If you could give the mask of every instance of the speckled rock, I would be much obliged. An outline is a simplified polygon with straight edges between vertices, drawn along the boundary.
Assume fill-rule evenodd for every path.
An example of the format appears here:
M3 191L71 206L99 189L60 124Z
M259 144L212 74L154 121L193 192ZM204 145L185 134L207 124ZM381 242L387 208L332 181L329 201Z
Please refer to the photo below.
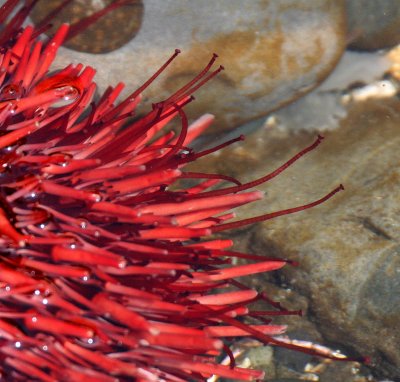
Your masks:
M270 0L257 0L245 2L241 0L222 0L215 2L200 0L189 4L178 0L143 0L144 12L141 27L131 42L115 52L100 56L62 50L57 62L59 67L71 62L81 62L96 67L98 71L97 80L101 89L123 80L131 89L143 83L177 47L184 51L158 81L145 92L145 101L161 100L193 77L209 60L213 52L219 53L219 62L227 68L210 85L203 88L196 94L196 100L188 109L188 114L193 118L209 111L217 116L215 128L233 128L255 118L265 115L270 111L299 97L317 85L334 67L344 51L346 34L344 2L323 0L314 1L292 0L281 2Z
M369 355L372 359L371 369L381 377L395 378L400 376L400 319L400 198L399 194L400 174L400 111L400 100L390 99L383 101L371 101L353 105L349 115L335 132L329 133L320 148L303 158L278 178L261 187L266 193L265 200L243 210L241 217L257 216L262 211L272 211L299 205L317 199L340 183L345 184L346 190L324 204L311 210L273 220L250 228L252 234L249 247L253 253L264 253L269 256L289 257L300 262L300 267L285 267L282 273L290 286L309 298L310 310L324 338L345 347L353 354ZM257 178L273 169L311 142L315 138L310 134L289 135L282 131L265 129L251 136L247 142L232 148L203 164L202 171L206 168L233 175L244 181Z
M112 9L76 36L66 42L65 46L71 49L89 53L104 53L112 51L122 46L133 38L140 28L143 16L143 5L141 0L136 0L113 9ZM112 6L115 0L74 0L60 11L56 16L51 19L52 28L46 33L53 34L62 23L68 23L72 25L79 22L108 7ZM34 8L31 16L35 23L41 22L45 16L54 11L65 1L63 0L48 0L44 1L39 1Z
M381 49L393 46L400 42L400 8L398 0L346 0L346 4L348 24L348 32L350 41L350 48L362 50L374 50Z

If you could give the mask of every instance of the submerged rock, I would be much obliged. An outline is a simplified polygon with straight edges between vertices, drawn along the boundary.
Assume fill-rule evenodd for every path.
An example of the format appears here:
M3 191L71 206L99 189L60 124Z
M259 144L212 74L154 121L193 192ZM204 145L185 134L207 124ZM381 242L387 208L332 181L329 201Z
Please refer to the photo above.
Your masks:
M66 47L79 51L89 53L104 53L116 50L134 38L141 26L143 15L143 2L140 0L135 0L130 3L112 10L69 41L65 43ZM55 17L51 19L52 28L49 30L50 34L57 30L61 24L66 23L73 24L80 21L85 18L90 16L115 2L114 0L73 0ZM35 23L41 22L46 15L53 11L62 4L65 0L48 0L44 1L39 1L35 6L31 15Z
M188 114L194 117L209 111L217 116L215 128L231 129L271 111L299 97L314 87L330 73L343 53L346 42L345 10L343 2L291 0L283 2L268 0L258 0L246 2L239 0L223 0L216 2L199 0L187 6L186 2L174 0L163 1L155 0L143 0L144 10L141 26L134 38L123 48L103 56L79 53L64 49L58 59L58 66L69 64L71 60L96 67L98 71L97 81L102 89L123 80L130 88L141 85L177 47L184 52L168 69L168 75L159 79L157 83L144 92L146 99L161 100L199 72L215 51L220 57L219 62L226 66L226 70L213 80L212 89L204 88L197 93L197 99L189 108Z
M376 50L390 47L400 43L400 9L398 0L346 0L346 7L350 44L350 48L361 50Z
M250 228L252 233L248 248L253 252L273 256L287 257L299 261L300 267L285 267L282 272L289 286L308 298L312 315L325 339L343 346L356 354L369 355L372 359L372 369L381 376L391 377L400 376L400 357L398 345L400 338L400 215L399 183L400 179L400 111L400 101L396 99L373 100L352 105L349 116L343 121L339 129L326 135L326 139L318 149L302 159L274 180L260 187L266 192L265 200L241 211L245 217L307 203L320 197L340 183L345 184L345 190L323 205L307 211L276 219ZM312 134L306 133L291 135L283 131L265 129L256 133L239 146L231 147L201 169L213 168L237 177L242 181L254 179L277 167L314 139Z

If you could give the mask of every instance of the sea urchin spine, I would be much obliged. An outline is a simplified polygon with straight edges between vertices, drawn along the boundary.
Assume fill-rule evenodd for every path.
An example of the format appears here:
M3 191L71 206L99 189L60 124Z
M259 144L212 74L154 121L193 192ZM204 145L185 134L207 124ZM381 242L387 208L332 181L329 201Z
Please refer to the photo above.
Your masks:
M29 1L11 18L18 1L9 0L0 8L0 150L0 373L6 381L89 381L97 382L134 381L201 381L214 374L229 378L250 380L262 378L263 372L218 364L215 359L222 349L230 353L221 339L236 336L251 336L261 341L307 351L313 355L319 352L277 340L274 336L286 330L284 326L271 324L264 317L293 313L234 279L238 277L279 269L289 261L228 251L232 241L206 237L214 233L305 209L321 203L340 190L341 186L318 201L299 207L240 221L228 222L233 216L228 210L259 199L263 196L252 188L271 179L320 143L321 137L273 173L246 185L223 175L184 172L184 165L212 151L194 153L189 144L211 124L213 116L205 115L189 126L183 107L192 100L191 94L218 73L222 67L212 71L215 55L199 75L164 101L154 104L148 115L132 120L141 92L178 56L179 50L146 83L120 103L114 104L124 85L109 87L97 102L92 101L96 86L93 80L95 69L81 65L71 65L52 75L48 70L69 28L65 24L47 43L37 39L38 30L20 26L36 1ZM271 311L252 313L248 305L262 298L271 305ZM179 118L182 126L180 134L162 131L172 118ZM184 178L201 179L190 188L169 188L173 183ZM244 258L250 262L244 265L229 266L231 258ZM251 317L256 324L243 323L244 317ZM223 187L225 181L234 182L231 187Z

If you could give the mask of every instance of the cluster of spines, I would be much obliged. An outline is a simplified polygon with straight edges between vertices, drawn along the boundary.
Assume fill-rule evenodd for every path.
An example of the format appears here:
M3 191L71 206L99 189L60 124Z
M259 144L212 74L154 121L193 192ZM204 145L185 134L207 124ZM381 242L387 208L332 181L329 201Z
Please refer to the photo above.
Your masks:
M324 202L340 190L340 186L321 199L309 204L248 219L230 222L234 215L230 209L262 198L262 193L251 189L273 178L321 142L321 137L274 172L252 182L241 184L238 180L221 175L185 172L184 165L225 146L196 153L189 146L212 123L213 117L207 114L190 125L183 109L193 99L191 94L221 71L222 66L213 71L216 54L197 76L167 99L154 105L148 114L132 120L141 94L179 54L178 49L149 80L121 102L115 103L124 86L109 87L98 101L94 101L94 68L71 65L53 75L48 72L60 45L69 33L65 24L46 44L36 39L38 31L32 27L21 28L21 24L35 2L28 2L0 31L0 130L1 167L0 190L0 344L1 374L14 380L61 381L78 381L113 382L118 380L157 381L203 380L213 374L231 378L249 380L262 378L263 372L238 368L233 363L229 366L218 365L214 358L222 350L231 353L220 338L251 336L261 341L319 354L316 350L306 348L275 338L285 330L284 326L271 324L269 316L300 313L290 311L237 281L237 277L279 269L290 261L229 251L232 241L208 236L221 231L303 210ZM269 304L271 310L251 312L249 305L260 299ZM198 179L196 184L187 188L170 188L177 180ZM2 9L3 24L18 2L8 0ZM179 133L164 129L173 118L179 118L182 127ZM231 266L232 258L246 259L249 263ZM243 323L247 316L254 324ZM228 187L224 186L226 181L234 183Z

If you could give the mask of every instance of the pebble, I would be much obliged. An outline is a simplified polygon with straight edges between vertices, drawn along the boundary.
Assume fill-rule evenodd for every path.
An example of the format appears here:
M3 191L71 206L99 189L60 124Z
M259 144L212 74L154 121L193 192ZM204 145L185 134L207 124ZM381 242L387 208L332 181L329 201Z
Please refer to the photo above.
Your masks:
M78 51L97 54L110 52L119 48L128 42L131 41L140 29L143 17L143 2L140 0L135 0L129 4L121 6L111 11L105 15L78 35L65 43L66 47ZM55 17L51 21L53 27L49 32L54 32L62 23L70 23L71 25L103 9L116 0L73 0ZM35 6L31 15L34 22L38 23L48 14L62 4L65 0L48 0L38 2Z

